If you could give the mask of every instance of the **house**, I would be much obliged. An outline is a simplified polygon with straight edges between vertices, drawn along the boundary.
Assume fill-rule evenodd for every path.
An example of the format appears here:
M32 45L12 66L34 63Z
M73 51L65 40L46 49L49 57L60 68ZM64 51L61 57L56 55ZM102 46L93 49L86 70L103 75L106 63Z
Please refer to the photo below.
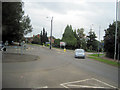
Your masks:
M54 35L53 37L52 35L52 43L54 43L55 39ZM48 37L49 43L50 41L50 37Z
M33 41L33 37L25 37L25 41L28 43L31 43Z

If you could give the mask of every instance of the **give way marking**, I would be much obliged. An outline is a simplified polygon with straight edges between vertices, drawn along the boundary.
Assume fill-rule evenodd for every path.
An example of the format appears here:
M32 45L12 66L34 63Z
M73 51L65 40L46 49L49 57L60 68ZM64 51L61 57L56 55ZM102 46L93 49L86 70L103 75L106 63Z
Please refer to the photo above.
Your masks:
M59 84L65 88L103 88L110 89L114 89L118 88L116 87L104 82L94 78L90 78L92 79L88 79L76 81Z

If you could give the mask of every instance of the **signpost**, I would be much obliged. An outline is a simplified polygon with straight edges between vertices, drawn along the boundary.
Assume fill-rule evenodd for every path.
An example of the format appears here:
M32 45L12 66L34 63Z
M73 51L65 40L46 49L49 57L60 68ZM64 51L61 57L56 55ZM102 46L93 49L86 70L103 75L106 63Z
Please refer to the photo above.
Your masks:
M25 46L25 42L23 41L20 43L21 47L21 56L23 53L23 49L26 49L24 48Z
M60 42L60 49L62 45L63 47L64 45L64 52L66 52L65 45L66 47L66 43L64 42Z
M64 42L60 42L60 47L63 46L64 46L65 49L66 43Z

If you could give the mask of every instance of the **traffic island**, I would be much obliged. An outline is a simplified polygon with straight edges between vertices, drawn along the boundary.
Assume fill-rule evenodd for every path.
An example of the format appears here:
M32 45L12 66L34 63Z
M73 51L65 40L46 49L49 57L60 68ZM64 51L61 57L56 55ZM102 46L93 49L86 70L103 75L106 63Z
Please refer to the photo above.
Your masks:
M39 56L27 54L22 54L22 55L18 53L6 53L8 54L4 53L2 55L2 63L11 63L20 62L24 62L35 61L39 59Z

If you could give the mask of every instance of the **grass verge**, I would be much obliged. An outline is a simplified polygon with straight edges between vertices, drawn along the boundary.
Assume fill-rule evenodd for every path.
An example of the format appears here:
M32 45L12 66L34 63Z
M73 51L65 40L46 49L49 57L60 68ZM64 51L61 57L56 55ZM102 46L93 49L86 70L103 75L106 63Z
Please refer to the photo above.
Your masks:
M91 59L95 59L94 60L102 62L107 64L112 65L117 67L120 66L120 63L116 62L117 61L112 61L107 59L103 59L102 57L98 57L98 55L96 54L92 54L87 56ZM104 55L102 54L100 54L100 56Z
M41 46L43 45L38 44L26 43L29 45Z

